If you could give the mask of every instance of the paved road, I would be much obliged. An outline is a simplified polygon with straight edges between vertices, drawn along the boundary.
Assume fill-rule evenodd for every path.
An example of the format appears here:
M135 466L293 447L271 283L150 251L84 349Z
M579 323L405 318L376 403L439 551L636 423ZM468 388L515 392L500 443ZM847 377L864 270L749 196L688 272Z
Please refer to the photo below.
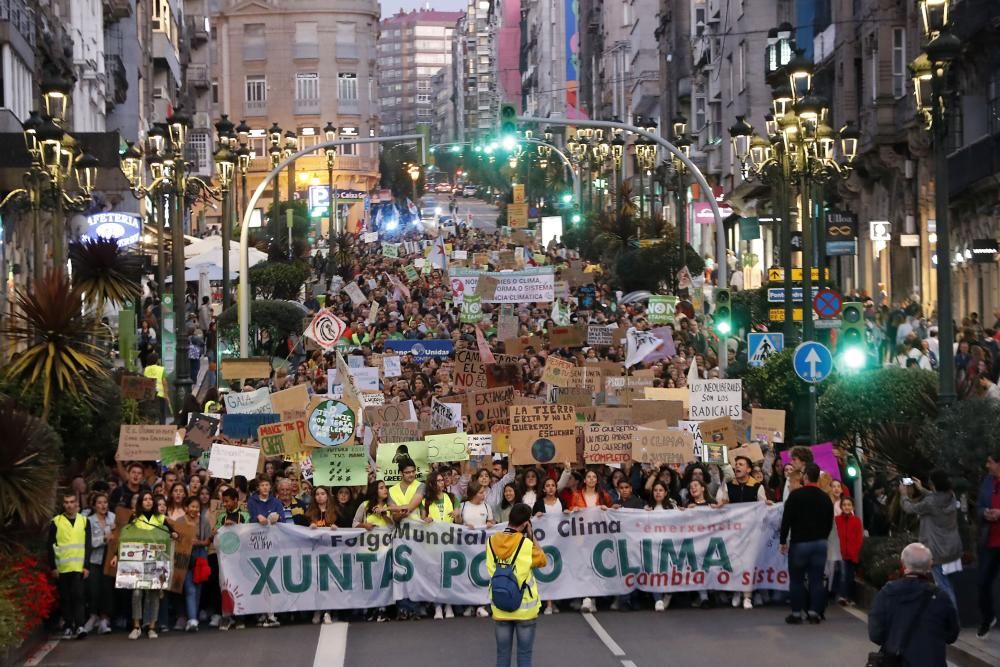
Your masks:
M787 626L783 621L786 608L770 607L750 611L727 609L702 610L672 609L667 612L599 613L590 617L570 612L540 618L535 649L534 665L585 665L589 667L645 667L731 664L735 655L738 663L780 656L782 664L807 664L811 667L839 667L862 664L871 646L867 641L865 624L839 609L828 610L829 621L820 626ZM379 665L408 665L412 667L469 664L485 667L494 661L493 626L488 619L460 618L441 621L333 624L328 626L294 625L271 629L249 629L225 633L205 630L197 634L168 633L157 640L128 641L122 633L60 643L38 663L44 667L130 667L137 663L145 667L181 667L193 660L199 665L262 665L288 667Z

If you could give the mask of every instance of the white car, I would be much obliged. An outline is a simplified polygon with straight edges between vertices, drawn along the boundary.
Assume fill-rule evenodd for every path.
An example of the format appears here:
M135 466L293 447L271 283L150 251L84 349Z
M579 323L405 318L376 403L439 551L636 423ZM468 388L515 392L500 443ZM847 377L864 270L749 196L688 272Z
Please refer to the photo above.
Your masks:
M475 197L477 193L477 188L472 185L466 185L463 189L461 193L463 197Z

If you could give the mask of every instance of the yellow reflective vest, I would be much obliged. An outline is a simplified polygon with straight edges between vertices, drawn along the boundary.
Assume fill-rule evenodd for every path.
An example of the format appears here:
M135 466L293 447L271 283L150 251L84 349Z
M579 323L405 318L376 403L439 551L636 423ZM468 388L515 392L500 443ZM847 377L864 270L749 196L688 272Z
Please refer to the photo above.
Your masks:
M536 619L541 609L541 601L539 597L536 580L533 573L533 568L544 567L547 562L544 552L529 537L523 536L524 542L517 554L517 558L514 564L514 573L518 583L524 586L521 606L516 612L506 612L491 605L494 620L526 621ZM486 550L486 565L488 574L491 578L498 567L494 554L503 562L508 562L518 548L523 535L518 532L504 532L491 535Z
M165 524L165 516L158 514L152 514L148 519L141 513L136 515L133 524L136 527L143 530L147 530L162 529Z
M454 519L453 515L454 509L454 505L451 497L449 493L444 493L438 501L434 502L425 502L428 517L435 521L453 523Z
M85 565L85 556L87 533L89 529L88 519L79 513L72 522L63 513L53 519L56 531L54 550L57 571L61 574L76 572L83 572Z
M410 504L420 486L420 482L413 481L404 492L400 484L390 487L389 492L390 499L392 503L400 507L404 507ZM408 514L408 518L419 520L420 516L419 506Z
M165 388L165 382L166 372L164 367L160 365L151 365L145 367L143 371L144 377L156 380L156 387L157 397L162 398L166 397Z
M381 515L369 512L369 503L366 499L362 504L364 507L364 523L370 524L374 526L383 527L389 526L389 522Z

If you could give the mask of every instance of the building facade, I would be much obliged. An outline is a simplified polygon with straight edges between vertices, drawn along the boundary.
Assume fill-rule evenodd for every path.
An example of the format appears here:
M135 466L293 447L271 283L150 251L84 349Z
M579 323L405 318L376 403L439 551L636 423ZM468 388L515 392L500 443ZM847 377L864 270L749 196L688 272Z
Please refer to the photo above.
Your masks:
M456 133L459 142L471 141L492 131L496 124L499 110L499 103L496 40L498 25L497 9L494 0L469 0L465 14L457 23L453 51L452 65L454 85L454 96L457 116Z
M432 79L442 69L451 69L452 49L456 23L462 16L462 12L447 12L422 9L397 14L381 21L377 48L379 116L382 135L415 134L420 126L434 125L435 103Z
M231 0L223 2L212 18L215 54L212 60L212 85L218 90L214 116L225 112L236 122L243 118L253 129L249 144L253 157L247 185L251 192L270 170L267 133L273 124L296 135L301 148L323 141L323 128L331 122L340 139L368 136L379 131L375 56L380 6L373 0L350 0L334 4L321 0ZM338 214L354 225L363 215L362 197L378 182L378 160L375 145L347 145L338 149L332 187L338 194ZM269 207L275 184L282 199L308 197L310 186L329 187L326 160L322 153L302 158L275 180L258 208Z

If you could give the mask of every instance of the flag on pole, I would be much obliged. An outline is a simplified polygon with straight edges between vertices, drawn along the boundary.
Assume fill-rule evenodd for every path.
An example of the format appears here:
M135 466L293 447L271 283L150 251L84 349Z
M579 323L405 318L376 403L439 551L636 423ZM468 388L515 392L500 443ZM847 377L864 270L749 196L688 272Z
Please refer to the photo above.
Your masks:
M554 323L558 326L569 326L571 323L569 309L562 307L561 301L558 298L554 300L552 310L550 316Z
M658 348L664 342L659 338L647 331L640 331L633 327L626 332L626 342L627 354L624 367L629 368L639 363L649 354Z
M496 363L494 355L488 343L482 330L478 325L475 328L478 349L482 363L487 365Z
M432 267L447 271L448 260L444 245L444 237L439 234L435 240L435 241L428 259Z

